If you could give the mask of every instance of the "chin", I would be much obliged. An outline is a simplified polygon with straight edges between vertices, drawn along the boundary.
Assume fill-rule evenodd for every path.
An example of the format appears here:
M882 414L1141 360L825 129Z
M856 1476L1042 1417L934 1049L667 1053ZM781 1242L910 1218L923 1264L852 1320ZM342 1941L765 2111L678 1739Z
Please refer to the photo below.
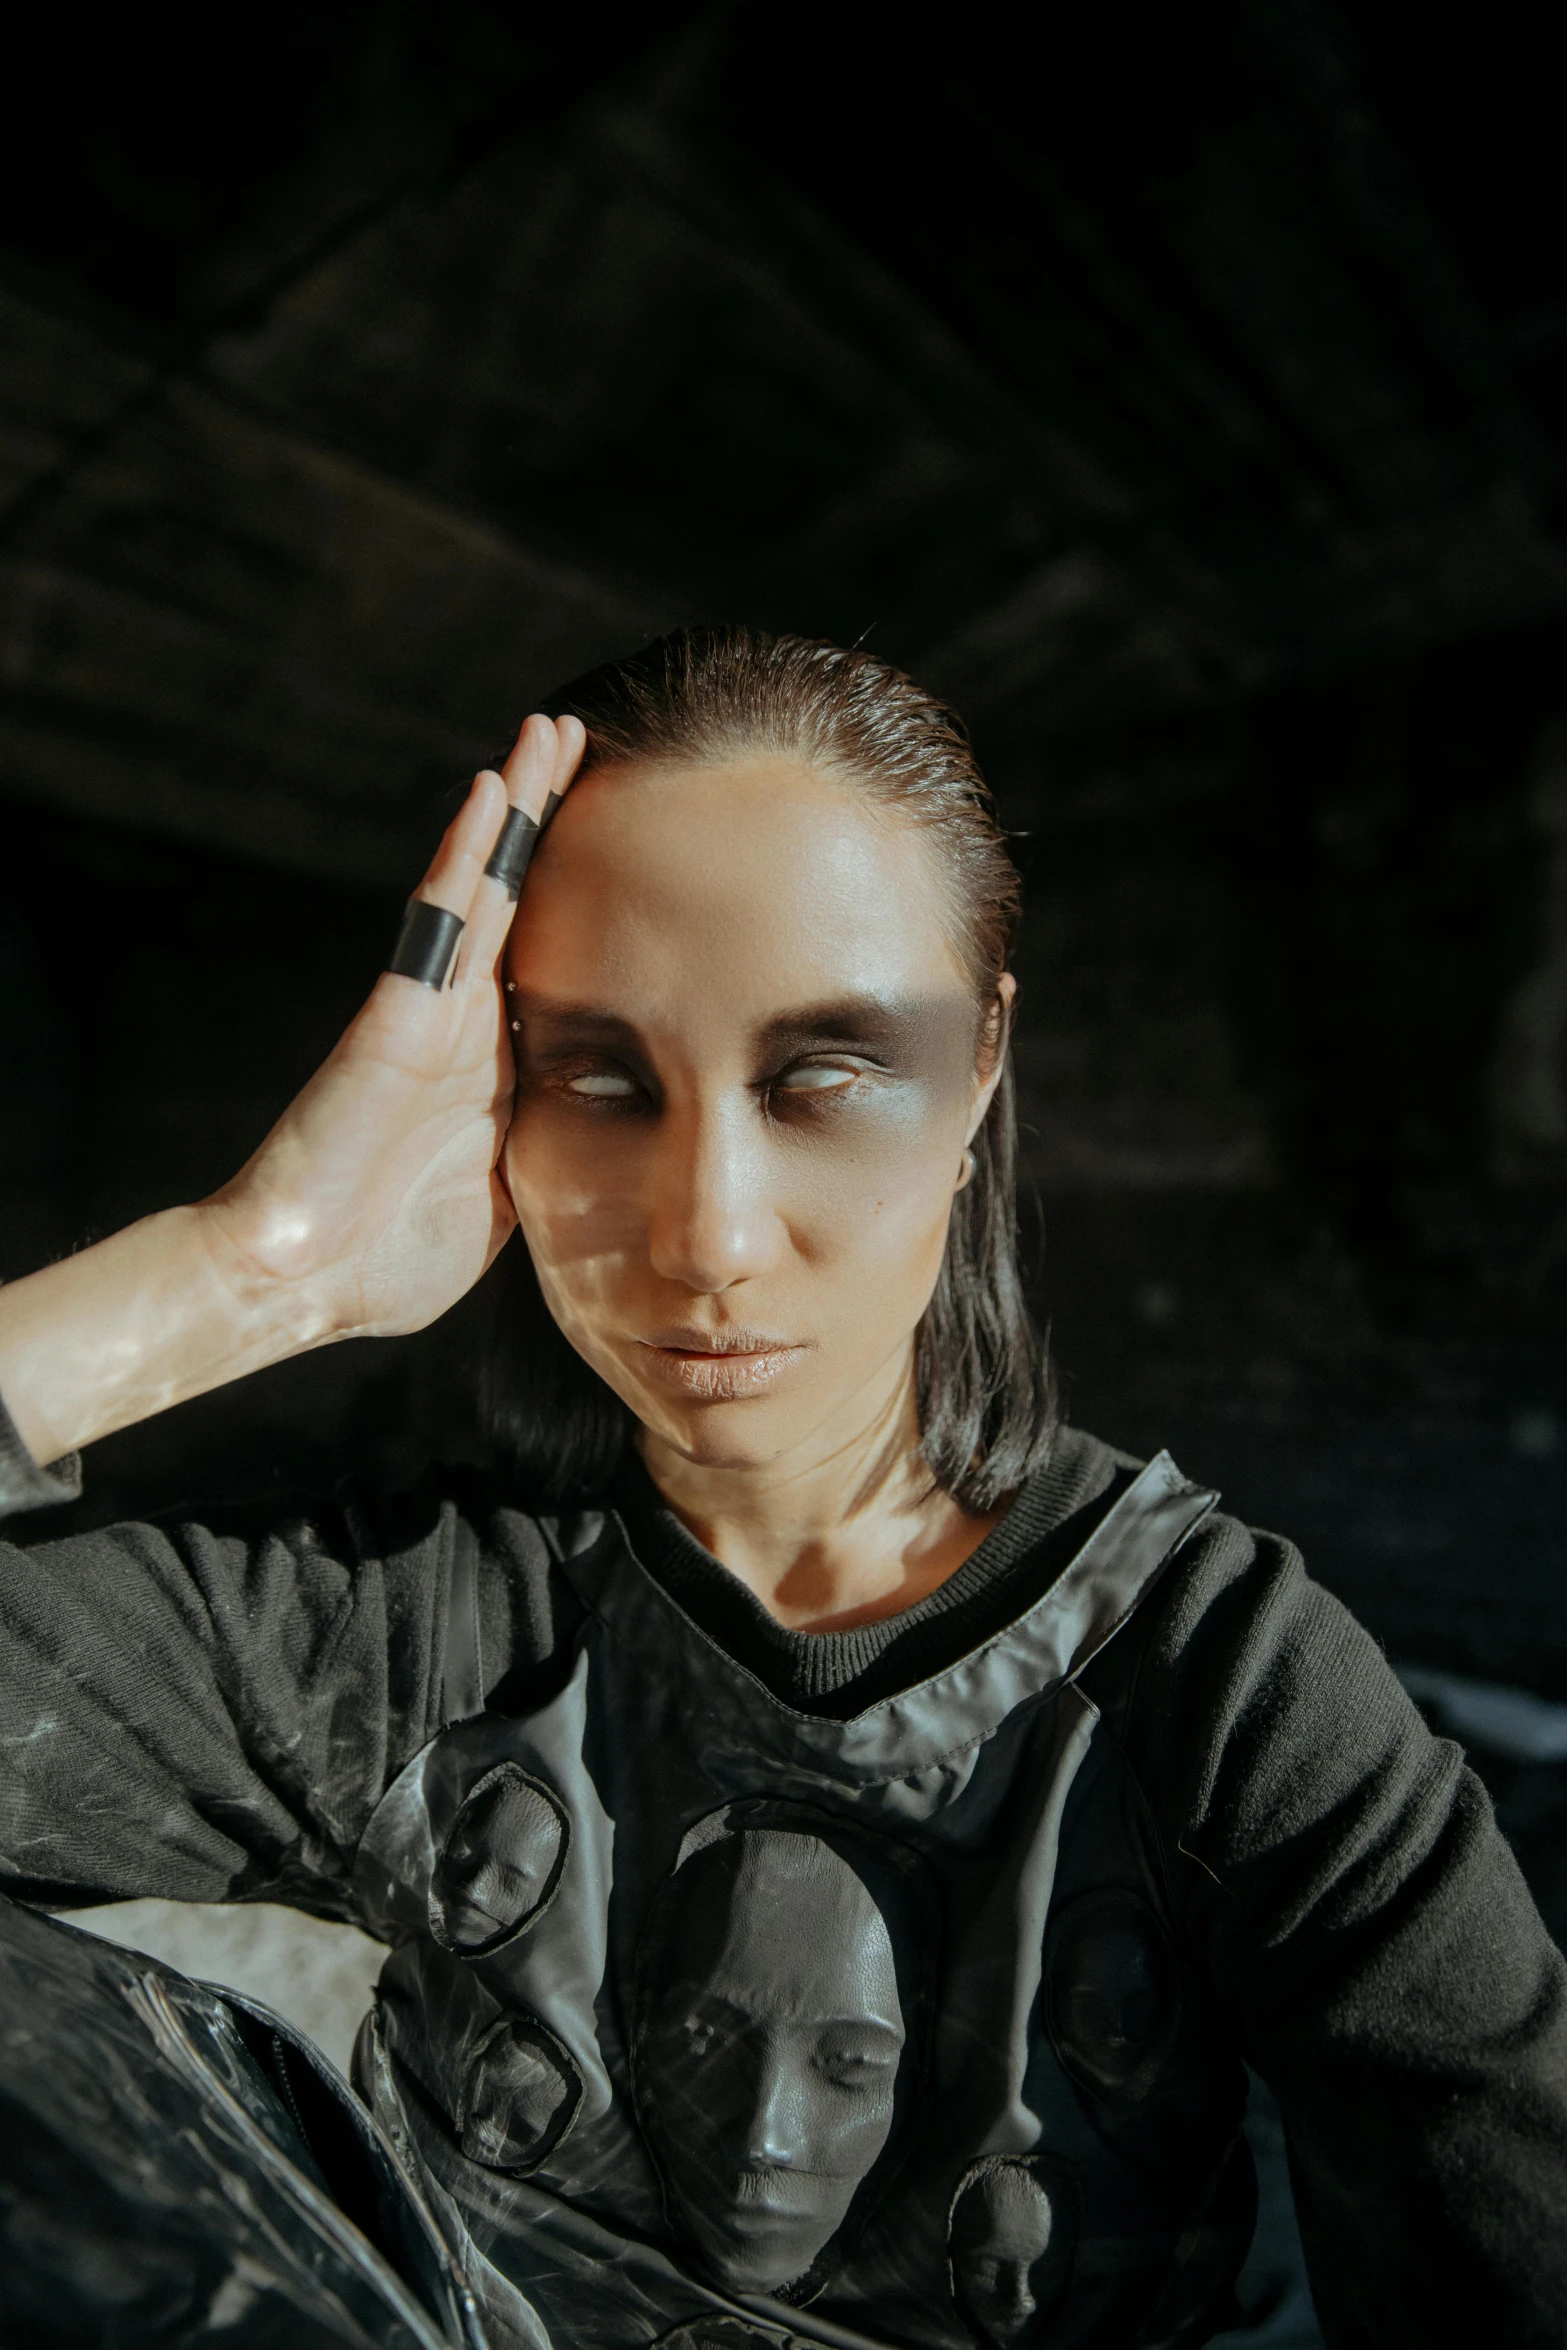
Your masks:
M648 1415L648 1424L691 1461L705 1467L742 1469L766 1465L788 1447L789 1435L756 1423L735 1425L734 1407L716 1407L670 1424Z
M746 1470L766 1467L800 1441L813 1423L796 1414L769 1411L764 1404L715 1403L676 1414L651 1402L645 1407L639 1402L631 1407L645 1426L696 1466L717 1470Z
M694 2209L691 2198L680 2198L677 2220L709 2278L730 2292L758 2295L779 2294L808 2275L845 2221L853 2192L840 2181L786 2172L756 2177L753 2192L714 2192Z
M694 2240L703 2266L713 2281L731 2293L762 2295L778 2294L807 2274L821 2249L820 2231L772 2230L756 2235L741 2227L721 2234L708 2226Z

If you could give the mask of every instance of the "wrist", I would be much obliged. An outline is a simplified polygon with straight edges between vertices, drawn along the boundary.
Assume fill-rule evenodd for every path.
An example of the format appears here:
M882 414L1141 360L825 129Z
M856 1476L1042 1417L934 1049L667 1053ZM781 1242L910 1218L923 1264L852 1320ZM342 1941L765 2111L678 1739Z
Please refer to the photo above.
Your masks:
M247 1232L222 1193L173 1214L191 1219L192 1244L199 1250L213 1285L219 1317L238 1353L255 1354L258 1364L311 1350L345 1335L350 1322L338 1284L316 1267L298 1262L303 1252L284 1243L262 1248Z
M36 1462L46 1463L78 1450L87 1443L283 1358L331 1340L338 1328L314 1284L284 1280L247 1258L201 1204L164 1211L0 1290L0 1386L18 1433Z

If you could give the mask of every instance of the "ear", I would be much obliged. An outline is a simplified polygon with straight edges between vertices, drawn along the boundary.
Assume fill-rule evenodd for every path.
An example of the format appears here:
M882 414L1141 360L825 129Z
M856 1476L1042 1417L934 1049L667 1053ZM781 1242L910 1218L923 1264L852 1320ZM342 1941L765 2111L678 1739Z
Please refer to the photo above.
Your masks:
M974 1092L965 1140L970 1145L982 1125L1001 1078L1017 1002L1017 981L1012 973L1004 971L999 980L995 996L982 1025L978 1045Z

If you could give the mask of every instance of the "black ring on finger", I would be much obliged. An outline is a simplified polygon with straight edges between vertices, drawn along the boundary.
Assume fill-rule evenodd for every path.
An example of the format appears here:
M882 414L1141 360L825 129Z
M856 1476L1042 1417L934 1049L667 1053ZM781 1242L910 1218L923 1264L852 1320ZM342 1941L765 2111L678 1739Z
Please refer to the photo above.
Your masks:
M445 986L465 922L453 913L416 897L409 900L387 970L396 975L404 976L438 991Z
M509 808L493 852L484 869L485 875L502 883L511 899L516 901L542 827L522 809Z
M510 807L491 856L484 869L486 877L500 881L515 903L539 838L548 826L562 801L563 794L552 791L547 795L539 820L535 821L520 809Z

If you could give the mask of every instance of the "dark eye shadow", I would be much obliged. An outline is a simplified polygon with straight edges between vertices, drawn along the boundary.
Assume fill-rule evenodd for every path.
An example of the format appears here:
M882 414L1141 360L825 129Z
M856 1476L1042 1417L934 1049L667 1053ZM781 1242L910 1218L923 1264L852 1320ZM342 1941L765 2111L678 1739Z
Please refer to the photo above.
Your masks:
M800 1060L836 1052L855 1055L886 1071L938 1085L966 1083L972 1073L977 1020L972 1000L957 990L930 996L903 997L858 993L789 1009L764 1024L754 1039L756 1078L763 1083ZM651 1056L634 1021L608 1007L559 1001L523 992L511 995L512 1018L519 1019L528 1057L538 1066L576 1054L598 1054L622 1064L644 1082L657 1082Z
M768 1024L757 1041L774 1065L836 1050L861 1054L890 1068L923 1073L968 1067L972 1059L976 1023L972 1003L957 993L906 999L859 995L789 1011Z

